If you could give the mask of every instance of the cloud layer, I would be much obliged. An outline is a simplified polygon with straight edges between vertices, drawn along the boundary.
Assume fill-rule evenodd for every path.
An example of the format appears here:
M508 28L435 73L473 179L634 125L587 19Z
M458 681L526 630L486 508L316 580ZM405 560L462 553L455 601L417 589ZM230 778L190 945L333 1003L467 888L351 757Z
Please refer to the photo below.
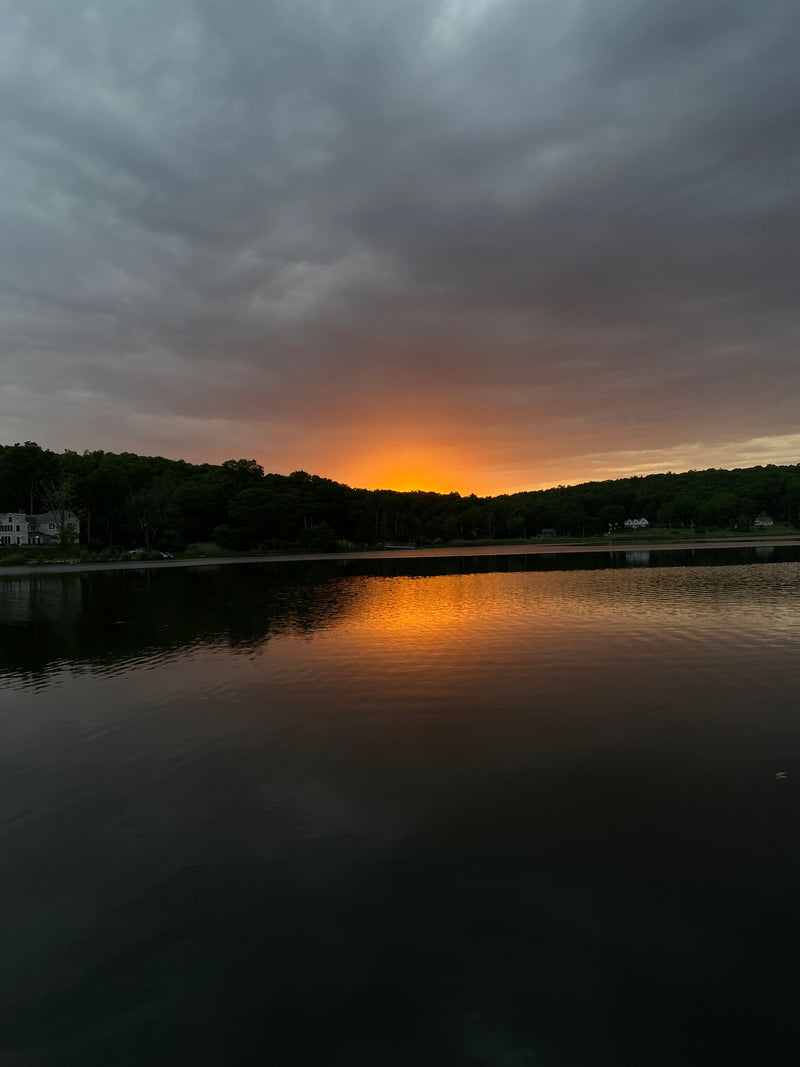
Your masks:
M34 439L49 447L127 449L211 461L252 454L271 470L306 469L358 485L419 485L492 492L689 464L795 461L800 375L795 293L800 175L800 8L789 0L423 0L228 0L133 0L112 4L12 0L0 8L0 133L3 163L0 208L0 427L4 441Z

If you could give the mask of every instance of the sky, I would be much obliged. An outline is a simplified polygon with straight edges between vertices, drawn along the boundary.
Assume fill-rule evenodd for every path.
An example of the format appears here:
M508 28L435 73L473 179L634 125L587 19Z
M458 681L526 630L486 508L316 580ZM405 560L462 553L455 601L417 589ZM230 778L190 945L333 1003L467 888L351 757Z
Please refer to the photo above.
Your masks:
M301 469L355 486L492 494L660 471L800 462L800 268L800 5L791 0L108 0L0 0L0 443L33 440L50 449L129 451L211 463L246 456L281 474Z

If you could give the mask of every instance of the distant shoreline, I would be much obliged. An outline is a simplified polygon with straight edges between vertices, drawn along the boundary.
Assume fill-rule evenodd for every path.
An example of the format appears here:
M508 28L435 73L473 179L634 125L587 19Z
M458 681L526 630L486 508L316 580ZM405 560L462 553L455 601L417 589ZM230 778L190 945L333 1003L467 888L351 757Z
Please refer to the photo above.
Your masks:
M648 541L571 543L492 545L356 551L331 553L271 554L259 556L232 556L169 560L61 563L0 567L0 576L22 576L46 573L52 574L107 571L197 567L260 563L312 562L369 559L445 558L483 556L542 555L560 555L594 553L614 554L635 551L684 551L699 549L800 546L800 536L762 536L753 537L704 539L656 542Z

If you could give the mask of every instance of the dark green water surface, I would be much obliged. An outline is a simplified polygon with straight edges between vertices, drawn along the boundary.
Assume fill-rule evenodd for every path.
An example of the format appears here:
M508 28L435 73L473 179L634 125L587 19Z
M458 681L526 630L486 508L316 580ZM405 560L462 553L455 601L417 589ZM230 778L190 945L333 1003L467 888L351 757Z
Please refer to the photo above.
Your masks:
M800 556L796 549L344 561L0 577L0 1065L213 1065L642 1067L796 1062L800 1045L800 803Z

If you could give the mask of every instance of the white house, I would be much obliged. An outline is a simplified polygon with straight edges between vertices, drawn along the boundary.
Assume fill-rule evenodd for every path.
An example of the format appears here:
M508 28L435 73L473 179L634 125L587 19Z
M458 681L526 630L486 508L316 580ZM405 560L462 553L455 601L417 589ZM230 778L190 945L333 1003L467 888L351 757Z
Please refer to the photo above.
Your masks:
M0 516L0 545L27 545L29 541L29 527L28 518L25 514L2 512Z
M763 510L753 521L753 526L764 527L773 526L773 519Z
M626 519L624 523L625 528L630 529L646 529L649 525L647 518L640 518L638 519Z
M42 514L26 516L29 528L29 539L27 543L34 545L57 543L61 542L61 527L62 513L50 511ZM80 522L72 511L68 511L63 514L63 521L69 535L65 538L67 543L75 543L79 540L80 530Z

